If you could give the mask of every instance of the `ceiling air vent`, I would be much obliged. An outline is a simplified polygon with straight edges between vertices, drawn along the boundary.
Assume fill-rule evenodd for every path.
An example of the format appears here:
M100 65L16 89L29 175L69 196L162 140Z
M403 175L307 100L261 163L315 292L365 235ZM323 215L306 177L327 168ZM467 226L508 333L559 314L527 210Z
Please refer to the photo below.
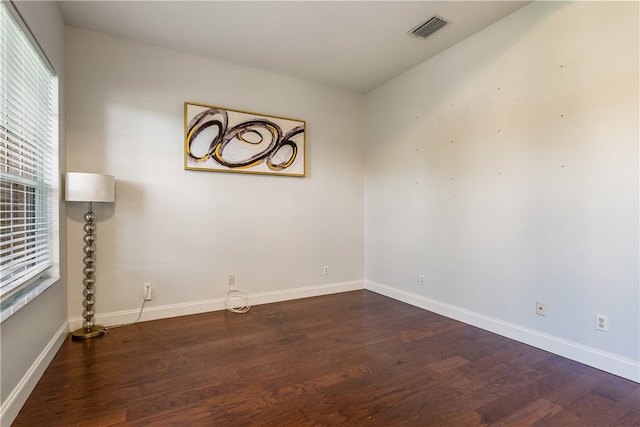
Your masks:
M435 16L433 17L411 30L410 30L409 34L413 35L416 37L423 39L427 37L435 32L445 26L449 22L442 18Z

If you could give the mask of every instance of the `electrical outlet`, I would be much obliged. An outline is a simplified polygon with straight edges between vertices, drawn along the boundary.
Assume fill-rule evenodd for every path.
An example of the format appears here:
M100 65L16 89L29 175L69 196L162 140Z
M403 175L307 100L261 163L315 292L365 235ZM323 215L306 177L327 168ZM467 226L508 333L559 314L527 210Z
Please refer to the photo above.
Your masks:
M152 283L150 282L145 282L144 285L143 290L144 288L144 301L150 301L152 298Z
M542 316L546 316L546 302L542 301L536 301L536 314Z
M329 273L329 266L327 265L325 265L323 269L323 273L324 275L328 275Z
M228 276L228 284L231 285L235 285L235 274L234 276L233 274Z
M595 314L595 326L596 330L602 331L604 332L608 332L608 319L606 315L599 314Z
M426 282L426 278L424 274L420 274L419 279L419 284L421 285L425 285Z

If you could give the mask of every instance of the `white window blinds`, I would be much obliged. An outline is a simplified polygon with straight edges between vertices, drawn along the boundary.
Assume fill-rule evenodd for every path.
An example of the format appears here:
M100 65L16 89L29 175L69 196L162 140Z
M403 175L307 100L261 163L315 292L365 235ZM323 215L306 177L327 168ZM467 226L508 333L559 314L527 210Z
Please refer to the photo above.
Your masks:
M0 296L5 296L40 274L52 264L52 225L51 216L53 174L57 169L57 152L55 145L54 133L57 110L54 100L55 79L23 31L10 14L3 2L0 6L0 179Z

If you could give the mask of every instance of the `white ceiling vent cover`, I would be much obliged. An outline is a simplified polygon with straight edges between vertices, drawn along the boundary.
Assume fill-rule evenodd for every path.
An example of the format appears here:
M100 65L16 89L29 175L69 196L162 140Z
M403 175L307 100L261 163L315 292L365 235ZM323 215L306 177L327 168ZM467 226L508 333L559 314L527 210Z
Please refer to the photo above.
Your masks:
M409 34L422 39L427 38L427 37L443 27L448 24L448 21L440 17L434 16L433 17L409 31Z

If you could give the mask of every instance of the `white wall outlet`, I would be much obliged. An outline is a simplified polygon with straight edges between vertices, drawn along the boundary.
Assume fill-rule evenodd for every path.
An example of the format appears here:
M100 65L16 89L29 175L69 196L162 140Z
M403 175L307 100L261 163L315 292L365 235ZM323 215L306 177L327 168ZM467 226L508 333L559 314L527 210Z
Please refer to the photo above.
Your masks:
M602 331L604 332L608 332L608 319L606 315L599 314L595 314L595 326L596 330Z
M235 285L235 274L234 276L233 274L228 276L228 284L231 285Z
M424 274L420 274L419 277L419 284L421 285L425 285L426 283L426 278Z
M152 283L150 282L146 282L143 287L144 293L144 301L150 301L152 298Z
M542 316L546 316L546 302L542 301L536 301L536 314Z
M329 273L329 266L327 265L326 264L323 268L323 273L324 275L328 275Z

